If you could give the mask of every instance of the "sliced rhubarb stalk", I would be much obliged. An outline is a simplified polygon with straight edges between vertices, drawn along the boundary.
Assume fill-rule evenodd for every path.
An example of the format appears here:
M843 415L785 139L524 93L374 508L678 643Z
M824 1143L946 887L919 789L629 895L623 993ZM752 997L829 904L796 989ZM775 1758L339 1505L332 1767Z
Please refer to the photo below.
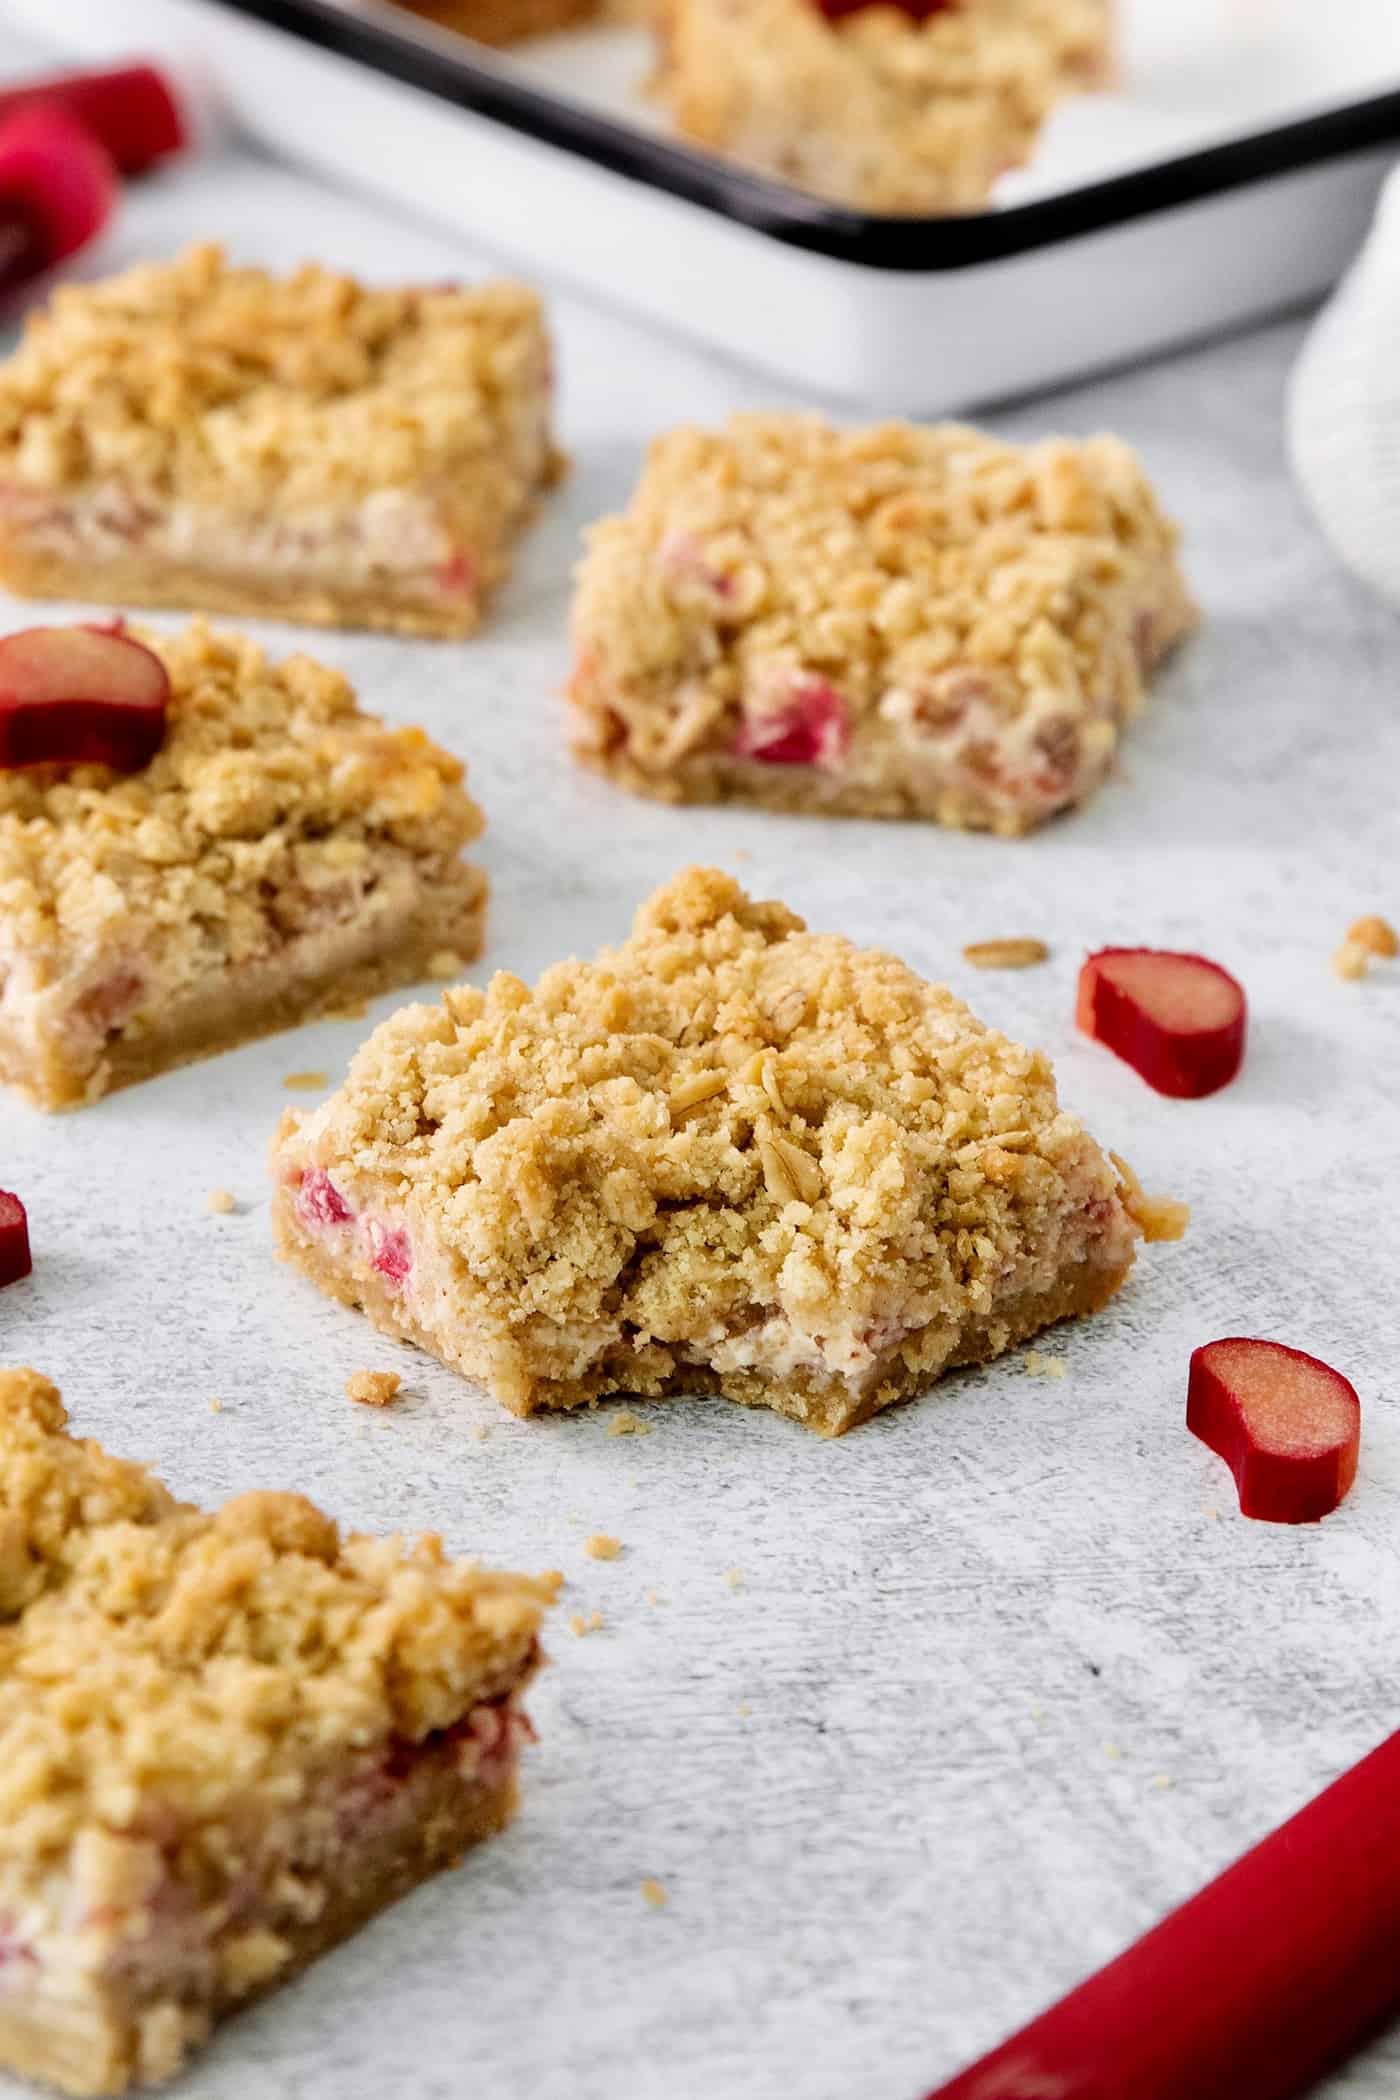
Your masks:
M0 123L0 293L8 293L79 250L98 234L112 213L118 182L109 158L84 129L60 110L37 104Z
M91 134L123 175L138 176L160 160L184 149L190 142L190 129L173 86L153 65L139 64L119 68L48 75L0 91L0 124L17 112L42 104L56 108Z
M124 633L106 627L32 628L0 638L0 770L49 763L97 763L128 772L146 765L159 749L164 733L170 681L159 656Z
M1396 1734L1130 1949L980 2062L927 2096L927 2100L1293 2100L1360 2042L1400 2003L1400 1740Z
M1079 1027L1127 1062L1158 1092L1174 1097L1199 1098L1219 1090L1238 1074L1244 1055L1248 1006L1242 986L1226 970L1198 955L1143 949L1105 949L1090 956L1080 968L1076 1016Z
M1361 1422L1358 1395L1349 1381L1322 1361L1276 1342L1230 1337L1196 1348L1190 1360L1186 1426L1231 1466L1244 1516L1282 1523L1315 1522L1337 1507L1350 1489L1357 1470Z
M20 1199L11 1193L0 1190L0 1286L15 1282L31 1273L32 1266L26 1210Z

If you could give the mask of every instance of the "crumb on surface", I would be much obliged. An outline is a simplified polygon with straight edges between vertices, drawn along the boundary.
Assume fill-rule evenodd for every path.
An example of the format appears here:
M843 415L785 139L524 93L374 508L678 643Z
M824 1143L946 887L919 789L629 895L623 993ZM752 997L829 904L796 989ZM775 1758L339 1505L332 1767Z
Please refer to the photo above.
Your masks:
M611 1437L634 1436L645 1436L651 1434L651 1425L629 1410L622 1410L611 1417L607 1433Z
M661 1881L648 1877L641 1882L640 1889L644 1901L650 1906L657 1909L664 1907L668 1901L668 1893Z
M1050 953L1047 944L1035 937L984 940L966 945L962 951L964 960L974 967L982 969L1019 969L1034 966L1046 961Z
M1393 959L1400 955L1400 936L1393 925L1381 915L1373 913L1362 916L1352 923L1347 932L1346 943L1360 947L1371 955L1384 959Z
M577 1637L583 1637L588 1634L601 1630L604 1623L601 1612L595 1608L586 1615L581 1612L572 1613L569 1622L570 1630Z
M285 1074L283 1080L284 1087L291 1090L319 1091L328 1086L329 1074L324 1070L307 1070Z
M483 1424L474 1424L471 1429L470 1434L474 1441L483 1443L488 1440L490 1432L488 1427Z
M223 1410L224 1404L221 1399L214 1397L209 1400L208 1406L210 1414L220 1414Z
M1331 964L1334 975L1344 981L1357 981L1368 975L1373 952L1360 943L1348 939L1341 944L1333 954Z
M346 1381L345 1390L350 1399L362 1404L379 1408L389 1406L399 1393L402 1381L398 1374L379 1371L361 1370L352 1374Z
M1117 1153L1110 1151L1108 1156L1119 1177L1119 1193L1125 1209L1141 1230L1145 1242L1149 1244L1182 1240L1190 1223L1191 1211L1189 1203L1168 1197L1147 1195L1132 1167Z
M446 982L454 981L462 976L466 966L463 958L455 950L443 949L437 951L430 957L427 967L429 978L435 981Z
M644 1591L644 1601L650 1606L656 1606L660 1604L661 1600L657 1591L653 1588Z
M1176 1783L1170 1775L1163 1773L1155 1774L1150 1783L1155 1790L1170 1790Z
M747 1718L751 1716L752 1712L752 1706L747 1702L741 1702L735 1710L739 1718Z
M1208 1521L1219 1522L1221 1512L1217 1505L1206 1505L1203 1510L1203 1514Z
M237 1212L237 1200L227 1188L219 1187L209 1192L207 1199L207 1208L209 1212L218 1215L228 1215Z
M611 1534L594 1533L588 1536L584 1543L584 1551L593 1560L612 1560L618 1558L622 1551L621 1541Z
M731 1567L725 1571L724 1578L726 1585L732 1589L742 1588L744 1578L742 1570L737 1567Z
M1027 1349L1022 1360L1026 1372L1031 1375L1056 1380L1066 1378L1068 1367L1064 1358L1051 1356L1034 1349Z

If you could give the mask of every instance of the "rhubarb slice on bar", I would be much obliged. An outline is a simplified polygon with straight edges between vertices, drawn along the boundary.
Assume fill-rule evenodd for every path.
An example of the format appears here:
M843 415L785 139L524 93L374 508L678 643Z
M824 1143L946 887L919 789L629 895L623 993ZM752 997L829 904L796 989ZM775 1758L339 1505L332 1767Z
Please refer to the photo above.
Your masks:
M511 1819L519 1751L532 1734L519 1697L538 1663L537 1625L553 1586L448 1559L435 1535L413 1544L346 1534L299 1494L245 1493L209 1515L177 1502L146 1470L69 1435L57 1388L32 1370L0 1372L0 2067L82 2095L118 2093L176 2072L222 2016L276 1985Z
M411 634L457 636L474 631L489 593L506 573L513 542L560 463L550 437L550 353L538 299L521 286L373 288L311 265L286 278L228 265L218 247L198 246L174 262L143 265L94 286L67 286L28 324L19 349L0 371L0 581L20 595L212 611Z
M1133 453L1111 437L1014 447L960 425L839 431L814 416L738 416L717 434L684 427L655 443L628 512L595 526L576 595L571 710L576 755L624 787L670 802L738 801L797 812L921 818L1016 836L1084 799L1105 779L1125 724L1142 704L1147 676L1196 617L1176 556L1177 538Z
M642 906L630 939L592 964L562 962L530 989L510 975L402 1010L368 1038L340 1090L310 1114L285 1116L273 1149L275 1231L282 1252L328 1292L483 1384L516 1414L574 1407L606 1397L717 1393L835 1434L929 1387L946 1369L990 1360L1052 1322L1103 1307L1128 1275L1141 1231L1119 1173L1074 1118L1060 1109L1048 1060L986 1028L955 998L888 955L810 931L782 904L752 901L727 875L699 868L680 875Z
M391 727L361 710L346 678L302 655L273 664L253 642L195 625L177 635L47 628L0 640L0 1076L49 1110L80 1105L116 1088L371 994L424 979L437 954L471 959L480 948L487 882L460 852L482 829L481 813L462 787L463 766L416 729ZM100 749L136 769L81 762Z

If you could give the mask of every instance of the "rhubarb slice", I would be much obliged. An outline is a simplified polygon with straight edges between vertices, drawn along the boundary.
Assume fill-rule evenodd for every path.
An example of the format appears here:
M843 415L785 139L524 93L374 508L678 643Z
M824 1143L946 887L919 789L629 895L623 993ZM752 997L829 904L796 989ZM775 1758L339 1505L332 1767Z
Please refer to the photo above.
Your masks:
M136 176L190 144L190 130L175 91L162 73L147 63L115 68L44 76L0 91L0 122L39 105L59 110L94 138L124 176Z
M12 1193L0 1190L0 1287L15 1282L31 1273L32 1265L26 1209L21 1200Z
M27 629L0 639L0 769L46 764L103 764L125 773L148 765L163 741L170 686L165 666L154 652L120 631L88 627Z
M1350 1489L1357 1470L1361 1423L1359 1397L1348 1380L1322 1361L1277 1342L1231 1337L1196 1348L1190 1360L1187 1427L1229 1464L1237 1482L1241 1512L1246 1516L1281 1523L1315 1522L1337 1507Z
M116 197L116 177L109 158L84 128L59 109L39 105L21 110L0 125L0 294L7 293L76 252L96 236L110 217Z
M1132 1066L1158 1093L1179 1098L1201 1098L1221 1089L1237 1075L1243 1060L1248 1009L1242 985L1222 967L1198 955L1146 949L1109 949L1090 955L1080 969L1076 1016L1079 1027Z

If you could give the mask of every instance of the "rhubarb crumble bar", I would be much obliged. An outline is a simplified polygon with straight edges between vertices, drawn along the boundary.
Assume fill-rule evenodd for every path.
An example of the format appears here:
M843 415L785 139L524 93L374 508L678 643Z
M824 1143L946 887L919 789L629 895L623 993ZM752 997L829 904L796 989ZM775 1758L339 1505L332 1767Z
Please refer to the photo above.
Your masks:
M518 1698L538 1663L537 1628L553 1585L446 1559L440 1540L348 1536L300 1494L245 1493L210 1515L178 1502L144 1469L69 1435L57 1388L32 1370L0 1372L0 2066L82 2095L113 2094L175 2073L223 2015L278 1984L511 1818L519 1750L532 1733Z
M704 1391L785 1414L831 1435L927 1388L945 1369L990 1360L1052 1322L1101 1308L1127 1276L1140 1232L1119 1174L1074 1118L1060 1109L1048 1059L985 1028L959 1001L888 955L813 932L780 903L752 901L728 875L694 868L661 889L640 910L630 939L592 964L562 962L531 989L509 974L400 1011L367 1039L340 1090L312 1113L284 1117L273 1149L274 1223L281 1251L324 1289L488 1387L515 1414L575 1407L612 1394L652 1397Z
M425 635L462 636L476 629L489 591L506 573L511 544L560 463L549 436L550 354L538 300L521 286L370 288L316 266L283 278L229 265L218 247L201 245L174 262L145 264L97 285L60 288L0 372L0 582L22 595L199 609Z
M654 442L629 510L594 527L576 593L571 713L576 754L623 786L670 801L738 800L786 810L924 819L1018 835L1086 797L1106 776L1124 723L1140 708L1148 674L1195 620L1170 525L1134 453L1110 436L1015 447L967 427L894 424L843 432L812 416L739 415L717 434L685 427Z
M471 958L480 948L486 878L459 855L482 828L481 813L462 787L463 766L416 729L391 727L361 710L345 677L301 655L274 665L253 642L196 624L181 634L95 635L83 629L39 629L0 643L6 661L22 641L26 677L47 642L46 681L76 639L77 674L118 655L146 660L168 685L163 741L137 771L61 761L0 770L0 1075L49 1110L89 1102L112 1089L366 995L420 980L440 949ZM0 731L13 715L10 670L0 673Z
M857 5L835 0L660 0L662 59L655 89L681 132L705 147L828 199L878 214L966 213L983 207L998 176L1028 159L1049 111L1068 93L1104 84L1113 69L1110 0L962 0L956 5Z

